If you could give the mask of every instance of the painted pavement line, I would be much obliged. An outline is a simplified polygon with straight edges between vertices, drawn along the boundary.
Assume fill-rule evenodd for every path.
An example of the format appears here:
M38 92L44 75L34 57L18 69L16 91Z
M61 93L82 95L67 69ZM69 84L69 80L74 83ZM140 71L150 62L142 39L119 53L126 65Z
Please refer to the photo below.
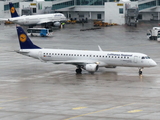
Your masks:
M110 110L122 107L127 106L134 104L136 103L129 103L131 104L127 104L120 106L118 106L106 109L97 111L84 114L83 114L73 117L65 119L63 120L68 120L80 117L92 114L101 112Z

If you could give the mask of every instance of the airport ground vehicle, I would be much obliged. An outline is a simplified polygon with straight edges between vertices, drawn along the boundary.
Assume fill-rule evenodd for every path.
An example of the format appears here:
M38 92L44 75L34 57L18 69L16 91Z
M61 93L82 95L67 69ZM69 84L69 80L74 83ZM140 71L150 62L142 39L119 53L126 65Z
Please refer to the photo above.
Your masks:
M155 40L160 41L160 27L154 27L150 30L148 30L147 34L147 38L151 40Z
M53 30L52 29L40 28L28 28L27 31L27 35L34 36L42 36L40 37L52 36L53 34Z

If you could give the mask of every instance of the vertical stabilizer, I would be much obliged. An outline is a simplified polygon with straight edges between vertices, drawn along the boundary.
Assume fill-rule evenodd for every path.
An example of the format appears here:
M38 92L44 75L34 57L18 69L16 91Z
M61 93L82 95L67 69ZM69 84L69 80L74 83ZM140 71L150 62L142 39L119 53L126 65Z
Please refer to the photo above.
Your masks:
M19 40L20 48L23 49L41 49L41 48L33 44L29 37L27 35L24 31L20 26L15 27L17 28L17 32Z
M9 2L10 11L11 15L12 18L16 17L20 17L19 16L12 2Z

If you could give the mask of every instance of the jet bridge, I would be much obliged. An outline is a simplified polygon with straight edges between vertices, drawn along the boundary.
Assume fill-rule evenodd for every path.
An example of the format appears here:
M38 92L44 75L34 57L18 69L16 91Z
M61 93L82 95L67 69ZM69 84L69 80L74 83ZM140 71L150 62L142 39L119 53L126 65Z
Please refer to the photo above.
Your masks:
M32 15L33 14L31 8L23 8L21 11L22 14L20 15Z
M126 24L130 26L133 25L136 27L137 26L138 18L138 8L128 8L126 11Z

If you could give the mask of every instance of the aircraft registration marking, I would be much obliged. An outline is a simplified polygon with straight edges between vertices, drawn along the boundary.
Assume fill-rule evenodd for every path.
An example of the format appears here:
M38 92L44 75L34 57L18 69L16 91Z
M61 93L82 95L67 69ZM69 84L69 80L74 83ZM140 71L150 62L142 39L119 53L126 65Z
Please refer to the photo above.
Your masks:
M75 108L71 108L74 110L77 110L86 108L88 107L79 107Z
M135 113L143 111L144 110L130 110L132 111L128 111L128 113Z

